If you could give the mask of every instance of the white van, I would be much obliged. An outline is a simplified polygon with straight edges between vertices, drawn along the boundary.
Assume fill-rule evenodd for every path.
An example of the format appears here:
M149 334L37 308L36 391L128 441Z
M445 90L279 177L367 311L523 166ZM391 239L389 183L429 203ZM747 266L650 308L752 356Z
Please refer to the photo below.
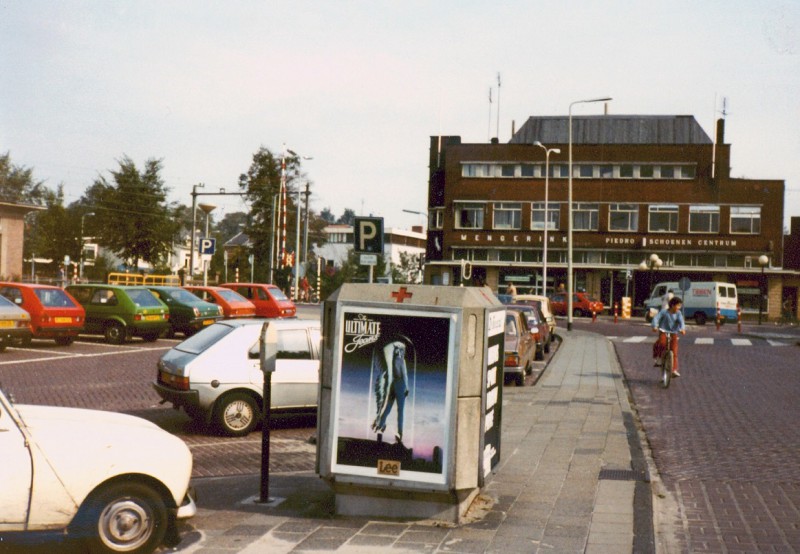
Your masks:
M736 322L738 316L737 311L738 303L737 290L734 284L719 282L692 282L688 291L681 291L677 282L662 282L655 286L649 299L645 300L645 318L649 323L662 307L663 298L670 291L683 301L682 312L687 320L692 319L699 325L703 325L708 321L715 321L718 307L723 321Z
M240 436L248 434L262 420L263 398L263 378L259 358L259 339L264 320L254 319L223 320L206 328L166 352L159 361L157 378L153 385L163 401L172 403L175 408L183 408L190 417L205 423L215 423L217 428L227 435ZM321 336L319 320L277 319L269 322L277 328L277 352L276 371L272 374L271 408L275 410L315 410L318 402L318 392Z

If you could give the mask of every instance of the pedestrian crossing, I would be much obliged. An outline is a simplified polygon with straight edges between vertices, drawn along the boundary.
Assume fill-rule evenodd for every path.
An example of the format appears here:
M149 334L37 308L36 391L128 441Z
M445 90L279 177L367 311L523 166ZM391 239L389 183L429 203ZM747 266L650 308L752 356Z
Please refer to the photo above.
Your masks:
M747 338L737 338L695 337L691 337L685 336L681 338L681 344L692 344L700 346L726 345L739 346L753 346L754 340ZM627 337L615 336L608 336L607 339L615 342L630 343L634 343L653 342L655 335L643 335L641 336L631 336ZM771 346L787 346L791 343L768 339L763 340L758 339L754 342L761 343L765 342Z

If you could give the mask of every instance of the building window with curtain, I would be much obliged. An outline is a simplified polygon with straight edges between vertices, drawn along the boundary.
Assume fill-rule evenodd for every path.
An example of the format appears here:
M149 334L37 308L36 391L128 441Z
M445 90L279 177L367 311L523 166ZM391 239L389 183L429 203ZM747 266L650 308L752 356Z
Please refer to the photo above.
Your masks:
M482 229L484 224L484 213L485 207L483 203L471 202L454 202L455 222L455 229Z
M559 229L560 225L560 204L555 202L548 202L547 209L547 218L545 215L545 202L532 203L531 226L532 230L544 231L545 221L547 219L548 231L554 231Z
M689 221L689 232L696 233L719 233L719 227L720 207L717 205L696 205L690 206Z
M627 204L615 203L609 205L609 231L626 232L634 232L638 231L638 214L639 206L636 204Z
M573 210L573 222L574 230L579 231L598 231L599 211L599 204L593 203L575 203Z
M678 226L678 206L670 204L662 204L658 205L653 205L649 206L649 217L648 232L664 232L673 233L677 232Z
M757 206L732 206L730 209L730 232L741 234L759 234L761 231L761 208Z
M506 202L502 203L497 203L493 204L493 229L521 229L521 203L511 203Z

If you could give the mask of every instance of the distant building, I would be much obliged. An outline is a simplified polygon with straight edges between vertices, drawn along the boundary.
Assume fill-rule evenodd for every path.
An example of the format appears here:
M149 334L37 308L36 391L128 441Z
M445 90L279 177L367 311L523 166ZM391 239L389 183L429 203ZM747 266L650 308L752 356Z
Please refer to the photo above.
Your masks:
M692 116L573 116L572 230L574 285L610 305L626 294L634 298L634 306L640 306L654 283L686 277L700 281L716 280L737 283L744 313L757 313L761 294L767 296L766 308L770 318L779 317L781 304L789 297L796 307L800 273L784 266L783 233L784 181L730 177L731 146L724 143L724 120L719 120L715 141L710 138ZM569 119L565 116L529 118L507 143L462 143L459 136L431 137L429 161L428 229L426 283L460 284L462 261L471 262L472 280L501 290L512 281L520 292L551 292L567 281L569 174ZM548 198L545 206L545 149L534 143L561 150L550 154ZM545 224L548 232L547 283L541 281ZM663 263L656 269L639 269L655 253ZM762 268L759 257L766 256L769 262Z
M23 264L23 250L25 225L24 216L33 211L44 211L45 207L13 202L0 202L0 279L22 279L24 271Z

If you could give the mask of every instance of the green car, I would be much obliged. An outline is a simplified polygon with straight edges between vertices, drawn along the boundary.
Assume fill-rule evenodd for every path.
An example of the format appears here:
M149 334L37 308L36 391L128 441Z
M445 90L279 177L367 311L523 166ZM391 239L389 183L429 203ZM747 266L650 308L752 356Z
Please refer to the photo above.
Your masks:
M175 286L149 286L150 291L160 300L168 306L170 315L169 319L170 327L166 336L172 338L176 332L180 332L187 338L199 330L223 319L223 311L220 306L204 301L185 289Z
M67 285L66 290L84 307L86 314L84 333L91 334L103 334L107 342L114 344L123 344L129 337L138 336L147 341L154 341L170 329L168 307L157 298L146 286L127 286L100 284Z

